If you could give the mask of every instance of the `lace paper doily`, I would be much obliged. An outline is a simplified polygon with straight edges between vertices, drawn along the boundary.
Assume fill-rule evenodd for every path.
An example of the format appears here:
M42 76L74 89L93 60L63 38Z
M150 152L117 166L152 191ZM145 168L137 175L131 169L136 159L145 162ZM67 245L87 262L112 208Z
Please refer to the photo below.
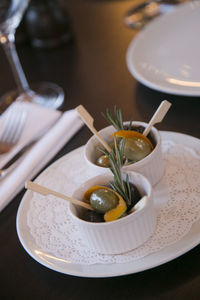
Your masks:
M64 259L73 263L83 264L108 263L123 263L139 259L174 243L178 241L188 233L193 223L197 221L200 217L200 181L199 177L200 163L200 155L194 150L175 143L173 141L167 140L162 143L162 148L165 164L165 173L163 179L154 188L154 199L157 210L157 226L155 231L151 238L141 246L129 252L118 255L104 255L96 253L87 247L79 234L76 225L73 224L68 212L68 202L51 196L41 196L35 193L31 199L30 206L27 215L27 222L31 233L37 245L44 251L58 258ZM38 178L37 182L61 192L69 195L82 183L93 176L97 175L93 168L89 167L84 160L83 153L83 149L65 157L49 168Z

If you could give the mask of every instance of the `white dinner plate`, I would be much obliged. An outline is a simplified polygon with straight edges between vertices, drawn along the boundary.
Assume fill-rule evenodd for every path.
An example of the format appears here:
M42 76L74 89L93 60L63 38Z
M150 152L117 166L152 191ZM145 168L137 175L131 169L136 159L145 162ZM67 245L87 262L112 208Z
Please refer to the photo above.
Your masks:
M24 196L19 207L17 215L17 232L21 243L25 250L39 263L53 270L66 274L84 277L109 277L118 276L140 272L160 265L170 261L189 251L200 243L200 220L194 224L188 234L185 235L182 239L175 243L143 258L126 263L106 264L94 264L90 265L74 264L68 260L60 259L49 253L42 250L36 243L30 232L27 222L27 212L28 212L33 192L27 191ZM163 139L169 139L177 143L189 146L199 152L200 150L200 140L190 136L178 133L160 131ZM55 180L55 186L56 184L56 167L63 159L63 161L67 159L73 160L74 155L83 151L83 147L81 147L64 156L49 167L37 178L37 182L41 184L45 182L45 174L51 175Z
M141 83L153 89L171 94L190 96L200 96L200 40L199 36L200 22L200 1L192 1L188 3L179 5L175 10L157 18L152 21L141 31L137 34L128 47L126 59L128 68L131 74Z

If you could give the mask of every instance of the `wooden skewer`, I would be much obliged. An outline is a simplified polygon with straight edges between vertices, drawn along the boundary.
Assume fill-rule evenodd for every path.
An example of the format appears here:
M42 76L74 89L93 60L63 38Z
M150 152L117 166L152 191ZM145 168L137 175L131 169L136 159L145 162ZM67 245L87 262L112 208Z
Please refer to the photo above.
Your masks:
M147 136L151 129L153 125L162 121L168 111L171 106L171 103L166 100L165 100L163 101L162 101L160 105L154 114L147 126L143 133L144 136Z
M61 199L67 200L76 205L78 205L90 210L94 210L93 209L90 205L86 203L68 196L55 191L47 188L45 187L30 181L27 181L25 184L25 188L29 190L31 190L38 193L42 195L53 195L59 198L63 198Z
M90 114L88 112L83 106L84 105L79 105L76 109L76 110L84 122L92 132L97 138L101 144L105 147L105 148L109 153L111 150L111 148L110 147L100 135L94 127L93 125L94 121L94 120Z

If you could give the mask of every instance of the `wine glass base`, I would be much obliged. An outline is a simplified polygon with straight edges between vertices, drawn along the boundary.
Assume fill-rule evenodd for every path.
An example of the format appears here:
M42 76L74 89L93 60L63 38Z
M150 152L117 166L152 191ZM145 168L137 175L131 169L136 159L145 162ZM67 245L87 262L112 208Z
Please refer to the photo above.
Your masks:
M31 85L31 91L33 91L33 95L30 97L32 101L33 102L42 106L48 107L49 108L56 109L60 108L64 101L64 92L62 88L57 85L58 84L47 82L43 82L45 83L40 83ZM16 90L9 92L4 95L0 98L0 113L1 113L13 102L18 98L19 100L19 92ZM22 99L22 101L24 96L23 94Z
M31 88L35 93L34 97L33 98L33 102L34 102L40 105L51 108L56 109L60 108L64 101L64 93L63 89L59 86L57 84L48 82L43 82L45 83L33 84L31 87Z

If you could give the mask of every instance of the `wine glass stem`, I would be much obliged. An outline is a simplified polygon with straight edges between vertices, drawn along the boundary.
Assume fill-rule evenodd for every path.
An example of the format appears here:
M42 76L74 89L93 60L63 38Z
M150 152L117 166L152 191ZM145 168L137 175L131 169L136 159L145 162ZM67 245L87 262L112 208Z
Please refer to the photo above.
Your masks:
M19 59L16 49L15 44L15 37L14 33L10 33L10 34L5 35L0 38L0 41L6 54L10 65L13 72L14 78L18 88L20 94L21 93L27 93L31 92L29 85L27 81L20 62Z

